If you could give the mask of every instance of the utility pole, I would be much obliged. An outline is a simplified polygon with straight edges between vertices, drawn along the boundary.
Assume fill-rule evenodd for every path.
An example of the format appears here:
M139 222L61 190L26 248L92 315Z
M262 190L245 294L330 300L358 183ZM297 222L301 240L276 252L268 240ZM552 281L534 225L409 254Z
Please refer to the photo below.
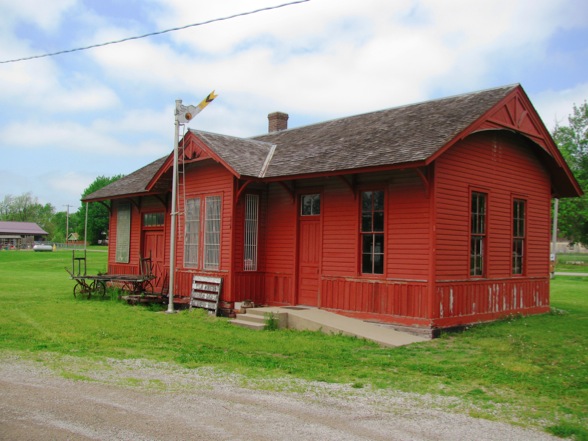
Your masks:
M66 204L65 207L67 207L66 222L66 231L65 238L66 248L68 248L69 227L69 208L73 206L74 205Z

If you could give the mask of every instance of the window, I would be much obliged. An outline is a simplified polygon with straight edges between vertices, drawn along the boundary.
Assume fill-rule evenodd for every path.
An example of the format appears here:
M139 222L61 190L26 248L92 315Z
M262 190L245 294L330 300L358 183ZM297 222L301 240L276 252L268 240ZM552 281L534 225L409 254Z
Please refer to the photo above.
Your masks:
M221 196L212 196L206 197L206 201L204 241L204 269L211 270L218 270L220 263L220 239L221 217Z
M159 212L155 213L144 213L143 216L143 226L146 227L156 227L163 226L164 224L164 213L162 212Z
M129 203L122 203L118 204L117 217L116 250L115 261L119 263L128 263L129 261L130 240L131 218L131 207Z
M384 274L384 191L367 191L362 193L361 198L361 225L362 269L362 273L371 274Z
M257 271L258 227L259 195L247 194L245 198L245 202L244 237L244 271Z
M478 192L473 192L471 202L471 216L470 239L470 276L484 276L484 271L487 228L486 224L487 208L487 194Z
M309 216L320 215L320 194L310 194L308 195L303 195L301 198L301 216Z
M524 259L525 237L525 212L526 204L525 200L515 199L513 202L513 240L512 269L512 273L516 275L522 275L524 271Z
M184 267L197 267L198 265L199 244L200 238L200 198L186 199L185 216L185 225L184 248Z

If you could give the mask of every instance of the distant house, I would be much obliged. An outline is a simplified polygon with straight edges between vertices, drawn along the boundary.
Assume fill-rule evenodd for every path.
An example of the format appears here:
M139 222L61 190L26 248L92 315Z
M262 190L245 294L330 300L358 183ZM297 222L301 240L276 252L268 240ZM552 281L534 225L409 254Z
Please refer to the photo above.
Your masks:
M0 221L0 248L24 248L31 247L35 241L44 241L48 233L41 228L35 223L30 222Z
M512 85L289 129L285 113L269 114L269 134L246 139L190 129L180 144L179 212L174 296L189 296L193 275L208 275L223 278L222 306L227 314L235 303L249 298L259 305L307 305L365 319L433 329L492 320L513 313L531 314L549 311L550 199L582 195L582 191L521 86ZM168 281L172 163L172 155L160 159L84 198L108 205L111 211L110 226L109 272L117 273L139 272L139 255L152 255L160 289Z

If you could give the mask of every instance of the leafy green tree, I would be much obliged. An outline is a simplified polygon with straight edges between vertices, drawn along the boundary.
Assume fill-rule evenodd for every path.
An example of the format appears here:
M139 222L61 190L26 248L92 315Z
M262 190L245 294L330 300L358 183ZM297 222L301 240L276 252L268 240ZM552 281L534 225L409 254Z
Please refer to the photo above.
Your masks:
M41 227L49 232L51 225L51 220L55 212L55 208L49 203L42 205L29 191L19 196L5 195L3 200L0 203L0 220L8 221L31 222L37 223Z
M573 112L568 118L568 126L557 125L554 130L553 137L578 181L584 191L588 191L588 105L585 101L581 106L574 105ZM564 236L572 242L588 245L588 197L585 193L581 198L572 198L562 199L559 204L558 228L560 236Z
M88 224L87 239L90 244L97 244L99 240L105 239L108 235L109 223L109 211L104 205L95 202L88 205ZM83 192L82 197L83 198L90 194L123 177L125 175L117 175L112 177L100 176L95 179ZM84 230L86 211L85 203L78 211L77 214L80 224L77 230L80 235L80 239L84 237Z

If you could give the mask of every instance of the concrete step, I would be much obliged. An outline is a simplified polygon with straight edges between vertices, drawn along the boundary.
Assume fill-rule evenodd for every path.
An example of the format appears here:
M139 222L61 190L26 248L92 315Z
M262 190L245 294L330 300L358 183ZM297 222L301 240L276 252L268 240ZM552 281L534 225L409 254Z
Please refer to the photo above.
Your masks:
M263 309L259 308L249 308L246 313L236 313L236 319L231 320L232 323L238 326L245 327L251 329L262 330L265 328L268 315L272 315L274 319L278 320L278 328L283 329L288 327L288 314L285 312L276 311L266 308Z
M254 330L262 330L265 328L265 324L262 320L262 322L258 322L250 320L245 320L238 318L230 320L231 323L237 326Z

